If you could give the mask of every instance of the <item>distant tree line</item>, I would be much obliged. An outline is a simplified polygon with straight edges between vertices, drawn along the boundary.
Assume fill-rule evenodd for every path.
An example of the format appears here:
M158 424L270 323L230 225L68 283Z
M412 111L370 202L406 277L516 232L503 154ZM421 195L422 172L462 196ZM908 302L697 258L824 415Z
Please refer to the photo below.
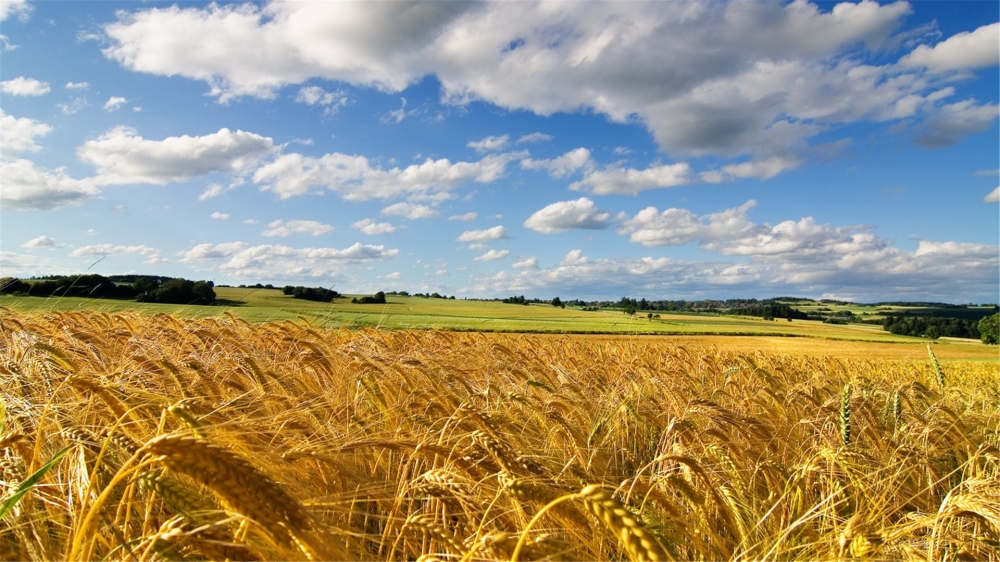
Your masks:
M292 296L293 298L319 302L331 302L340 296L338 292L333 290L320 287L286 286L283 289L283 294Z
M357 297L353 298L351 302L355 304L387 304L385 292L379 290L375 295L371 296L365 296L358 298Z
M933 339L941 337L980 338L979 321L956 318L948 318L913 316L888 316L883 321L883 329L893 334L926 337Z
M28 281L12 278L0 278L0 293L19 295L53 297L73 297L133 300L140 302L180 304L213 304L216 299L213 281L192 281L184 279L155 276L142 276L138 275L107 277L95 274L75 276L49 276Z

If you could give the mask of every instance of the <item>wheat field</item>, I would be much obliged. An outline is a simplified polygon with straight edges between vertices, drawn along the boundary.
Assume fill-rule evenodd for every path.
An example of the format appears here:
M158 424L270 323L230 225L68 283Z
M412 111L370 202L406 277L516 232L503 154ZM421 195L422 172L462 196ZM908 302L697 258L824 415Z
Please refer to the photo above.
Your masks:
M302 320L256 325L229 315L198 320L127 312L15 312L0 310L0 498L0 558L7 560L797 560L833 559L1000 560L1000 375L997 362L938 361L933 353L908 361L845 359L674 345L665 340L391 330L321 330Z

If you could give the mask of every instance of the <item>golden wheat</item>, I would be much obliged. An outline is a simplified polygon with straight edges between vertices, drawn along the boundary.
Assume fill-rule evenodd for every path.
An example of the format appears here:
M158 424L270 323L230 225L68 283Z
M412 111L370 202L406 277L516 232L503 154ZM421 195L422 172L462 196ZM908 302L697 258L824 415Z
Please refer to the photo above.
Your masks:
M1000 448L1000 368L996 361L958 361L946 342L923 358L867 360L845 342L842 357L771 354L752 350L673 345L663 338L618 338L400 331L321 329L303 320L256 326L230 316L196 319L82 311L28 314L4 312L0 332L0 460L7 513L0 522L0 559L200 559L510 560L705 559L1000 559ZM9 499L33 472L22 497Z

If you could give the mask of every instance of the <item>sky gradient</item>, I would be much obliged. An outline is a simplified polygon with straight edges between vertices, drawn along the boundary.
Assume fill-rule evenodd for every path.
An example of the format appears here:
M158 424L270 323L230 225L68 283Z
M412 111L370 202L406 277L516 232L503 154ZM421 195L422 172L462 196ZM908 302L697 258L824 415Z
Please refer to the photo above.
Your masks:
M792 295L862 301L909 300L986 303L1000 302L1000 144L997 125L1000 82L1000 16L997 2L440 2L15 2L1 0L0 276L25 276L84 272L157 274L235 284L271 283L329 287L346 294L401 290L471 297L703 299Z

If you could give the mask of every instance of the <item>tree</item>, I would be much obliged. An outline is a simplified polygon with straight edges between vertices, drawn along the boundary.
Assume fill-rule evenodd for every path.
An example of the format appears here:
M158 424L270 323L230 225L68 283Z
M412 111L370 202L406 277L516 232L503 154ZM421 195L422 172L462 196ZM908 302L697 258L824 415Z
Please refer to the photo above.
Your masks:
M996 345L1000 342L1000 313L997 313L980 320L978 327L981 339L985 344Z
M551 302L552 306L565 308L565 305L564 305L559 297L554 297Z

